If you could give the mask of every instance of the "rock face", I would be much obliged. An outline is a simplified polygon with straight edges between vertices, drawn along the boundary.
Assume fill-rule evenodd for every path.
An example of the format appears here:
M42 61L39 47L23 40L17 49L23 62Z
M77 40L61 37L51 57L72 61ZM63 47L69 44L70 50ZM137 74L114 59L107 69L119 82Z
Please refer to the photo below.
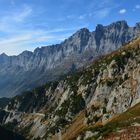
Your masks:
M31 91L15 97L11 99L11 100L5 109L6 115L2 121L2 125L10 124L14 124L14 129L18 131L22 134L29 139L37 138L41 140L55 139L53 137L61 136L63 140L68 140L77 137L78 140L87 139L90 137L93 137L101 139L100 137L105 130L110 128L109 127L103 128L98 128L93 131L86 129L89 128L94 127L94 124L100 124L104 125L110 119L117 115L126 111L130 111L129 108L135 105L140 102L140 38L137 38L116 51L108 55L102 56L102 58L96 60L89 66L82 70L80 70L73 74L64 78L64 79L57 82L52 82ZM139 107L136 111L127 112L129 113L124 115L127 117L130 116L134 121L133 117L135 114L139 116ZM85 132L80 132L81 130L85 130ZM16 119L16 124L14 123Z
M129 27L125 21L118 21L107 26L97 25L95 31L91 32L88 29L84 28L78 31L70 37L60 44L39 48L36 49L32 52L26 51L17 56L8 56L5 54L1 54L0 57L0 96L13 96L20 93L24 90L29 90L37 86L44 84L45 82L54 80L59 78L65 74L85 65L89 63L102 54L106 54L118 48L123 44L127 42L136 36L140 31L140 27L138 22L135 27Z

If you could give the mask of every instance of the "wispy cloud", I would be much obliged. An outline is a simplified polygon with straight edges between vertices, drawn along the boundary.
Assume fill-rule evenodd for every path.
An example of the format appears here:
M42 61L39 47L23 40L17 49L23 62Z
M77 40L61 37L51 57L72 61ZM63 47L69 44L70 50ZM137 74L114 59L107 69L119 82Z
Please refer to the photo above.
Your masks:
M86 15L85 13L84 15L80 15L78 18L81 20L85 19Z
M101 9L94 12L93 16L95 16L95 17L100 19L104 18L109 15L110 11L111 13L112 8L103 8L105 9Z
M115 4L114 1L110 0L104 0L100 1L100 2L99 6L97 1L97 3L93 3L93 6L92 4L91 9L95 9L91 11L93 11L94 12L87 14L91 17L93 17L97 19L103 19L110 15L111 11L118 7L118 4Z
M139 4L135 5L135 7L131 10L134 12L138 10L140 10L140 4Z
M23 9L19 12L21 13L16 14L18 13L14 14L13 15L12 19L17 22L21 22L25 20L25 18L27 18L30 14L31 16L32 10L32 8L26 5L24 5ZM9 17L8 16L8 18L9 18Z
M6 15L0 18L0 31L9 32L13 31L14 29L14 32L16 27L17 29L17 24L21 24L21 22L24 22L26 18L30 15L31 15L32 11L32 8L26 5L25 4L22 8L13 12L10 12Z
M0 46L5 46L5 44L9 44L14 45L12 44L18 43L22 41L23 42L31 39L31 35L29 34L25 35L22 35L13 37L5 38L0 38Z
M109 15L113 9L117 8L118 6L118 4L113 4L115 3L111 0L98 0L100 1L95 1L91 4L88 6L88 10L83 12L83 14L77 15L69 15L65 18L70 19L74 19L78 20L77 19L81 20L85 20L89 18L103 19L108 16L109 16ZM99 3L101 4L98 4Z
M121 14L124 14L128 11L126 9L122 9L118 12Z

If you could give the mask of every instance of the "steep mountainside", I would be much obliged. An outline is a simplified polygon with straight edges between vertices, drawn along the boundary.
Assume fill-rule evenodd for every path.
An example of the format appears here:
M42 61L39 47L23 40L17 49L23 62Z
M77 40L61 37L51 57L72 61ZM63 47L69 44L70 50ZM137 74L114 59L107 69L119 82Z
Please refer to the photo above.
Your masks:
M136 38L116 51L110 54L101 57L97 59L87 67L76 72L59 81L47 83L47 84L43 86L27 92L13 98L2 112L3 116L1 120L2 125L8 128L9 125L12 130L15 130L27 138L31 139L44 140L48 140L61 139L66 140L75 139L79 140L96 139L109 139L112 135L116 135L116 133L121 133L123 126L125 126L124 131L128 129L135 124L140 130L139 115L139 109L140 95L140 38ZM125 122L124 114L127 119ZM107 138L108 132L109 134Z
M129 27L125 21L118 21L107 26L97 25L95 31L91 32L88 29L84 28L78 31L69 38L60 44L39 48L38 48L33 52L26 51L17 56L8 56L5 54L0 54L0 96L12 96L18 94L24 90L29 90L37 86L43 85L46 81L50 81L55 80L68 73L89 63L93 61L98 56L109 53L118 48L123 44L127 42L139 34L140 30L140 23L137 23L135 27Z

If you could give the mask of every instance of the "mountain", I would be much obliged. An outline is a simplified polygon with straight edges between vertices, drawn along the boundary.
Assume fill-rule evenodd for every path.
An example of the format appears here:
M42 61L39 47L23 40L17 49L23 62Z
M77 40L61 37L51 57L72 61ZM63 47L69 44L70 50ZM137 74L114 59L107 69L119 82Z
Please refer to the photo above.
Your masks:
M26 92L12 98L5 108L1 113L1 125L3 126L12 127L12 130L17 132L22 135L31 140L52 140L57 139L70 140L74 139L79 140L97 139L98 140L110 139L112 137L118 139L125 134L131 139L134 138L138 138L138 134L134 136L140 129L140 121L139 117L140 101L140 38L135 38L124 45L118 49L109 54L103 56L94 60L91 64L86 67L66 76L63 79L53 82L46 83L45 85ZM130 134L125 131L129 130Z
M38 48L34 50L34 52L25 51L17 56L8 56L5 54L0 54L0 97L7 96L12 96L16 95L20 93L24 90L29 90L37 86L43 85L46 82L55 80L68 73L72 71L88 64L92 62L97 57L111 52L138 35L140 31L140 23L137 23L135 27L129 27L125 21L119 21L106 26L100 25L100 24L96 27L95 31L91 32L88 29L84 28L78 31L70 37L60 44L49 46Z

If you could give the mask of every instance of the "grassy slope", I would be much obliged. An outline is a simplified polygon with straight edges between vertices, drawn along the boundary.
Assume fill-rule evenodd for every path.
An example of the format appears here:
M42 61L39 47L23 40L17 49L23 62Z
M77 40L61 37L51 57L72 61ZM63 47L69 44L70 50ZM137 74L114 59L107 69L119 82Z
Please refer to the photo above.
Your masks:
M127 129L133 127L132 124L136 123L140 124L140 103L139 103L133 107L129 109L125 112L121 114L119 114L115 116L104 125L103 125L99 122L98 122L94 125L87 126L83 127L81 131L79 132L81 135L85 133L87 131L98 132L98 134L91 138L88 139L91 140L95 140L99 138L101 135L103 138L103 139L110 136L110 138L113 133L115 134L118 130ZM75 136L74 138L72 134L70 139L75 140Z

